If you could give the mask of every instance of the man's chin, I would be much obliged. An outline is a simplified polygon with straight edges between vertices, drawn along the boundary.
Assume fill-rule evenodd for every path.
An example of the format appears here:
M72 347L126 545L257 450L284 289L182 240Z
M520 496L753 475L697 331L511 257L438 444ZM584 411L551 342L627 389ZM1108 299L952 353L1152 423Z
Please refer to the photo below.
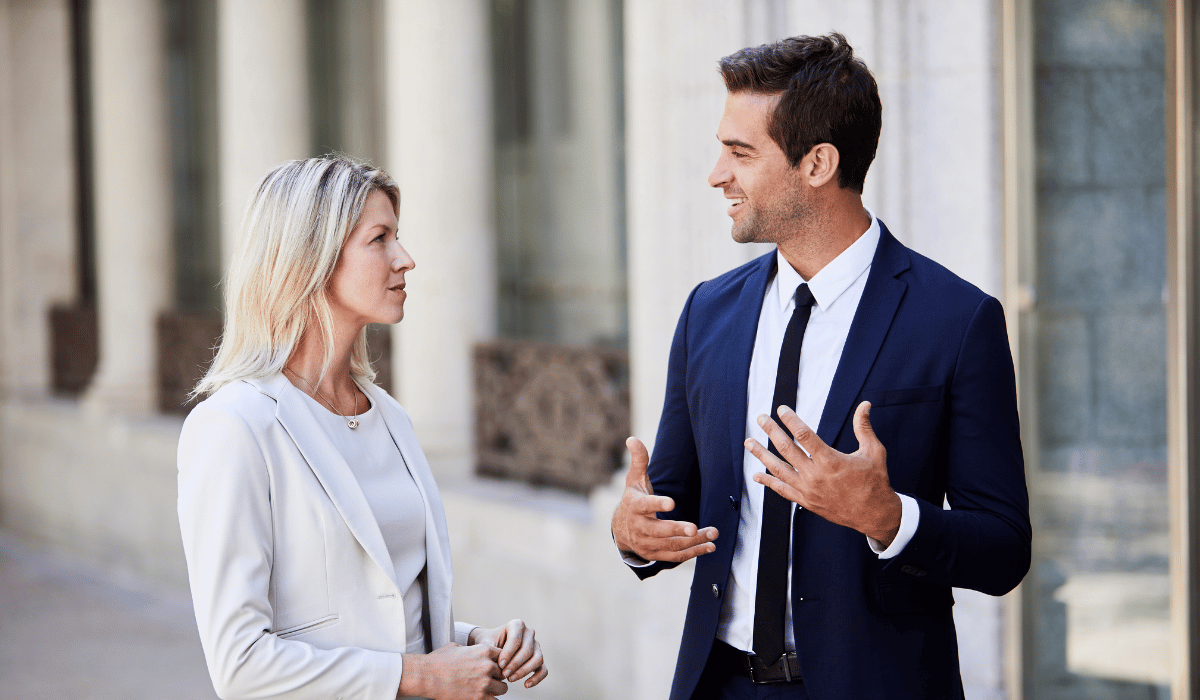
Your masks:
M735 222L732 229L731 234L734 241L742 244L747 243L762 242L761 233L758 227L751 225L742 225Z

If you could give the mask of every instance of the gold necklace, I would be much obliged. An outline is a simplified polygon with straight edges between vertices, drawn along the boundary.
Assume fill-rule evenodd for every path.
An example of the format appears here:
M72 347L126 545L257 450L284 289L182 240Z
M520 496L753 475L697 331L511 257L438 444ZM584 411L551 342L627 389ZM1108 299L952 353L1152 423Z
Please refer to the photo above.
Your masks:
M317 396L323 400L330 408L334 412L347 422L348 427L352 430L356 429L359 424L357 417L357 391L353 392L355 401L354 408L354 415L348 418L337 410L336 406L319 392L315 386L294 370L287 367L283 368L288 371L309 386Z

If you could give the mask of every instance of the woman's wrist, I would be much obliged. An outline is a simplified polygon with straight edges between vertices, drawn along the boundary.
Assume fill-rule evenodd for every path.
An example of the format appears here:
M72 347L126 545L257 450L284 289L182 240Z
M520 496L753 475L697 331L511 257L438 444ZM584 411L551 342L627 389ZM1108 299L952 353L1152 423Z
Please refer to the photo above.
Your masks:
M414 696L421 697L425 695L424 688L422 667L425 661L425 655L419 654L402 654L402 674L396 698L410 697Z

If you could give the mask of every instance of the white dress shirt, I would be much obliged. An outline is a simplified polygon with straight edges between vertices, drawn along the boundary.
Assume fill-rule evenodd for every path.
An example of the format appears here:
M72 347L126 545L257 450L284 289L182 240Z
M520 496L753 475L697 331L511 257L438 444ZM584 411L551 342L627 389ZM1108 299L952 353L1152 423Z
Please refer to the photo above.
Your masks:
M814 299L800 354L796 413L812 430L817 430L847 337L860 301L880 237L880 224L873 214L870 226L858 239L807 282ZM738 530L730 574L715 637L736 648L752 652L755 597L765 487L752 479L755 474L766 472L761 462L746 449L743 455L743 478ZM778 364L784 333L795 306L794 293L804 280L777 250L777 273L767 287L759 318L747 384L746 438L753 438L766 447L770 440L757 422L759 415L771 415ZM886 549L868 536L868 545L882 560L896 556L911 539L917 528L919 512L916 500L901 494L902 518L896 538ZM787 597L785 617L785 649L795 650L791 595ZM622 555L630 566L648 566L650 562ZM789 545L788 587L791 591L791 549Z
M867 279L880 236L879 221L873 217L869 229L807 282L814 301L801 349L796 414L814 431L818 428L832 382ZM765 486L753 481L753 474L766 472L761 462L746 449L743 458L743 479L738 531L730 574L717 627L717 638L738 649L752 651L755 596ZM766 447L770 440L757 422L759 415L770 414L784 332L795 307L794 292L804 280L777 250L777 274L768 286L761 309L747 383L746 438L753 438ZM901 495L903 514L899 534L886 550L867 537L869 546L882 558L891 558L900 552L916 531L918 507L914 499ZM791 599L788 595L785 616L785 649L795 650ZM791 549L789 545L788 587L791 591Z

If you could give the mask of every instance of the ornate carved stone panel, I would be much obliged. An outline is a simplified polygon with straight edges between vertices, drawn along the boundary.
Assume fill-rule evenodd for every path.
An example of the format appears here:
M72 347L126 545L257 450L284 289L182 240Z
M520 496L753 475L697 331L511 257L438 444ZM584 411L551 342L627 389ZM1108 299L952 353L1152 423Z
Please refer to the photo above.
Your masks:
M80 394L87 387L98 364L98 322L95 307L83 305L55 305L50 311L52 366L52 386L55 393L74 396Z
M625 440L630 431L627 353L610 349L569 347L530 341L500 340L475 347L476 445L478 473L561 487L579 492L607 482L622 464Z
M169 311L161 314L158 319L158 355L159 409L165 413L186 415L194 404L187 399L188 394L203 375L214 356L222 330L222 316L215 313L192 313L177 311Z
M186 415L195 403L187 403L187 395L203 375L215 354L222 330L222 318L220 314L172 311L161 314L158 320L158 344L159 409L166 413ZM391 392L391 339L389 326L373 324L368 327L368 354L377 372L376 383Z

